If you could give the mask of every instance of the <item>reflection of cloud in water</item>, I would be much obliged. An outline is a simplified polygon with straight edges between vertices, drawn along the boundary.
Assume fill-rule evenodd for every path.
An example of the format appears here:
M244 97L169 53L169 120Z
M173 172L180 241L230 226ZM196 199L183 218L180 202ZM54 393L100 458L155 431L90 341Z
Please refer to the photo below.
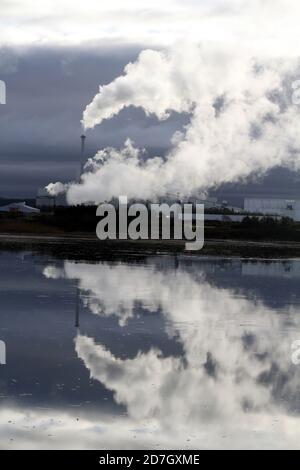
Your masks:
M159 441L155 434L153 429L149 429L145 432L136 428L136 423L124 416L117 420L105 414L95 413L82 417L79 409L73 411L65 412L60 409L32 409L8 406L4 409L0 409L0 450L15 449L85 449L103 449L136 448L138 434L138 442L140 447L148 448ZM167 445L164 436L160 436L163 443Z
M299 311L295 308L279 311L268 308L260 301L239 296L232 290L218 288L208 283L200 270L189 271L180 267L176 270L169 270L154 265L96 264L66 262L61 275L69 279L78 279L80 288L90 294L87 300L92 312L101 315L117 315L122 325L135 316L135 306L139 304L150 312L161 311L165 318L167 334L181 342L184 350L183 357L164 357L161 351L153 349L145 353L140 352L132 359L120 359L90 338L80 335L75 339L77 353L90 371L91 376L113 391L117 402L127 406L129 418L140 425L147 419L165 436L170 436L170 446L180 444L185 437L197 436L199 446L273 446L277 431L284 447L300 437L292 415L298 415L300 410L297 394L300 384L298 368L292 365L290 346L300 330ZM222 443L221 438L224 433L229 441ZM273 439L266 434L271 426ZM275 426L275 416L280 420ZM174 442L174 432L178 439ZM293 430L294 436L288 435Z

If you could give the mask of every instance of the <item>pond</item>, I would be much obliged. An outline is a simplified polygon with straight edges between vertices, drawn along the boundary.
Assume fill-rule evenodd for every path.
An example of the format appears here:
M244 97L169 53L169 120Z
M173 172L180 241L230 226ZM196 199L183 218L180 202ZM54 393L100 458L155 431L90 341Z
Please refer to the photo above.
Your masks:
M125 449L300 448L300 366L293 355L293 343L300 339L300 261L222 259L182 255L151 256L128 260L122 258L93 263L82 261L63 260L27 252L0 252L0 290L1 300L0 339L6 347L6 364L0 365L0 449Z

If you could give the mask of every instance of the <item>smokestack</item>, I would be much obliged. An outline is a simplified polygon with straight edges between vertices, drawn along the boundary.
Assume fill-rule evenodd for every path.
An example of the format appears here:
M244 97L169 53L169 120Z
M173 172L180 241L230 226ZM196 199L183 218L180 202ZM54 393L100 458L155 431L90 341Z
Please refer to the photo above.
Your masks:
M80 172L80 176L83 172L83 170L85 162L85 145L86 135L82 134L84 135L81 135L81 159Z
M85 135L81 135L81 157L83 161L84 158L85 142L86 137Z

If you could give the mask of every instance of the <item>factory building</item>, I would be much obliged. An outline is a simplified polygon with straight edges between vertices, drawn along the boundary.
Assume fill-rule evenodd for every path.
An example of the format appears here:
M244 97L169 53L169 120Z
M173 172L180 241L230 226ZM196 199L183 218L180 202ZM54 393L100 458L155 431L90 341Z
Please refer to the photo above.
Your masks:
M26 214L39 214L40 210L36 208L27 205L26 202L19 202L17 203L12 203L0 207L0 213L7 213Z
M300 221L300 199L294 199L272 198L259 198L249 197L244 199L244 210L248 213L254 213L266 215L275 215L283 217L288 217L296 221Z

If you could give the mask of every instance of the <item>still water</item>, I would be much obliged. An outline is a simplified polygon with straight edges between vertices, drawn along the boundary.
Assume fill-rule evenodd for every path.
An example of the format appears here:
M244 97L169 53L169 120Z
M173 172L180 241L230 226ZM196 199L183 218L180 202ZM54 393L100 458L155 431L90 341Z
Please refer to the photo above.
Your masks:
M300 261L249 261L181 256L156 256L134 261L103 261L96 264L55 259L26 252L16 253L0 252L0 289L1 301L0 339L6 343L6 365L0 365L0 449L86 448L97 449L130 448L166 449L253 448L300 448L300 365L294 365L291 359L293 342L300 339Z

